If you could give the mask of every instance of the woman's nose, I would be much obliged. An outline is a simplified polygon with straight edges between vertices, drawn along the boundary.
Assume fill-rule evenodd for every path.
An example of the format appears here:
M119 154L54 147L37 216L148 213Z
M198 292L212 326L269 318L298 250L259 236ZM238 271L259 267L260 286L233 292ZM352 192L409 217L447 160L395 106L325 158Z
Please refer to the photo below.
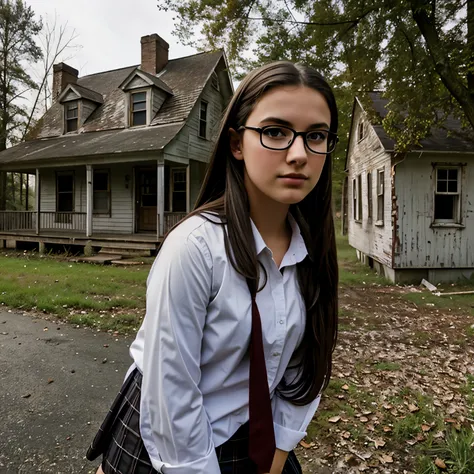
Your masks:
M287 162L297 162L298 164L302 164L306 162L308 158L307 156L307 152L303 137L298 135L290 147L287 152Z

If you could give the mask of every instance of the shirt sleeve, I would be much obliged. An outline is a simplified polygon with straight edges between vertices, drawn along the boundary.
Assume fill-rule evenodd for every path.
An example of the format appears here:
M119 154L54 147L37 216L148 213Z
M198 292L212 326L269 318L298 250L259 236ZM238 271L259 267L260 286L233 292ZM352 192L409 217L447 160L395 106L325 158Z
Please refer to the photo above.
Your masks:
M212 261L206 242L192 234L183 236L176 232L167 238L152 268L147 283L147 301L146 314L142 329L144 333L143 372L140 429L144 443L154 468L160 473L171 474L219 474L220 470L212 438L212 429L203 404L203 398L199 385L201 375L200 364L203 333L212 280Z
M294 449L297 445L306 435L306 430L314 415L320 403L320 395L312 402L306 405L301 406L297 406L288 401L281 398L276 394L272 400L272 404L276 447L281 450L289 452ZM296 372L296 368L288 368L285 373L284 377L290 381L294 379Z

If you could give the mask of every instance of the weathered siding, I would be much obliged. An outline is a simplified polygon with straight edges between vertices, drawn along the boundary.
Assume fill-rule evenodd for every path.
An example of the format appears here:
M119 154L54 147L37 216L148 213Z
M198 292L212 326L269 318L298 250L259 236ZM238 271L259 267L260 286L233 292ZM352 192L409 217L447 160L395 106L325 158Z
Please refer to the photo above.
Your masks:
M431 154L427 153L409 154L405 160L395 167L395 187L398 206L398 236L399 244L396 248L395 268L474 268L474 198L472 194L474 189L474 155L450 155ZM464 228L446 227L436 227L432 226L434 215L434 194L435 174L433 170L433 163L441 163L464 164L464 179L461 185L461 217Z
M204 177L206 169L206 163L190 160L190 187L189 185L190 193L190 210L193 209L201 187Z
M209 82L205 87L200 100L197 101L186 123L175 139L165 148L164 153L165 159L173 161L174 157L182 158L186 158L207 163L209 159L214 143L213 139L216 136L224 108L224 101L221 93L214 88ZM198 136L199 128L199 116L201 99L208 103L207 116L207 138L205 139Z
M383 264L388 266L392 266L392 232L391 209L391 156L384 151L373 129L363 115L363 111L357 103L355 108L347 162L348 172L348 230L349 244L353 247ZM362 217L358 222L354 214L353 195L353 180L362 174ZM377 170L384 170L384 191L383 224L377 222ZM368 220L368 190L367 175L370 171L372 183L372 219ZM358 141L358 126L360 119L365 120L364 135L363 140Z
M81 114L79 122L79 127L81 127L89 117L96 109L97 108L97 104L91 101L83 99L81 102L80 107L80 112Z
M151 119L153 119L163 103L168 96L165 92L156 88L152 88L151 97Z
M133 169L132 164L115 164L117 165L96 166L95 169L106 170L110 170L111 201L111 216L105 215L93 215L93 233L121 233L129 234L134 232L133 217ZM41 212L56 212L56 171L74 171L75 180L74 191L74 212L86 212L86 167L76 167L53 170L48 168L41 171ZM127 189L125 179L125 175L129 175L130 179Z

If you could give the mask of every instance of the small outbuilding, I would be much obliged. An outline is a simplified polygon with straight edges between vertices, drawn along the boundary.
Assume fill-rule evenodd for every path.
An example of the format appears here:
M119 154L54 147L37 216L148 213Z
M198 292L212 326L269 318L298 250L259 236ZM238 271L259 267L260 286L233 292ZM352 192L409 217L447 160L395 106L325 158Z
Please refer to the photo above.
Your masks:
M368 93L369 100L367 104L355 97L346 160L346 178L344 188L343 228L348 235L350 245L356 249L359 259L367 263L393 282L419 282L424 278L433 283L471 278L474 273L474 143L462 135L461 121L451 118L446 121L443 128L434 129L429 136L421 141L420 146L401 154L395 152L395 143L386 133L381 123L387 112L387 101L380 92ZM370 119L374 114L381 119L376 121Z

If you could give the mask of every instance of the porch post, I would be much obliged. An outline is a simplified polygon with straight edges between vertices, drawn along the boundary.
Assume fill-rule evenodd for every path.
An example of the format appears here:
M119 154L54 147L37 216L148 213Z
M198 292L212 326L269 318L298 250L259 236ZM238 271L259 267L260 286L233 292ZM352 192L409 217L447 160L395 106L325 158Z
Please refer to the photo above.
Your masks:
M157 238L163 237L165 232L164 211L165 187L164 158L160 157L157 162L157 219L158 223L157 228Z
M188 214L191 210L191 163L189 162L186 168L186 211Z
M93 180L92 165L86 165L86 237L92 237L93 225Z
M36 222L36 235L39 235L41 226L40 227L41 215L41 201L40 196L41 192L40 177L40 171L37 167L36 171L35 186L35 199L36 217L37 215Z

